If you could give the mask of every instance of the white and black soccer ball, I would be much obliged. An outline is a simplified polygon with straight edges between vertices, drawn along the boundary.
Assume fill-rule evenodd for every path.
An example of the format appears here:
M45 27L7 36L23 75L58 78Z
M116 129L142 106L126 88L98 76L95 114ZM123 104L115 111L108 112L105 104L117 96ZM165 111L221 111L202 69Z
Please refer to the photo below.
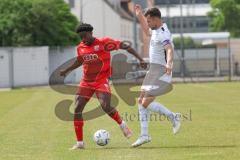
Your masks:
M101 129L97 131L96 131L93 138L95 143L100 146L104 146L108 144L110 140L110 135L108 131Z

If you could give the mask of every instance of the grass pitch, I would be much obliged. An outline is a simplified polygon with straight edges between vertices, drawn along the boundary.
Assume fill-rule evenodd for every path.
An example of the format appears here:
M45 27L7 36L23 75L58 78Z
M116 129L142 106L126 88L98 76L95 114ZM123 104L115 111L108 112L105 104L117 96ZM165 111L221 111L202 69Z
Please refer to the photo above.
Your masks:
M74 96L61 94L52 90L47 87L35 88L24 88L0 92L0 160L77 160L81 159L88 160L126 160L130 159L147 160L147 159L156 160L162 159L167 160L206 160L233 159L238 160L240 156L240 83L205 83L203 84L176 84L172 92L156 100L165 105L173 111L183 113L185 116L180 133L174 137L170 122L161 120L154 120L150 122L149 128L152 139L152 142L141 147L137 148L130 148L130 144L136 140L139 134L139 123L137 119L128 117L128 124L132 129L134 133L133 137L128 140L124 138L117 124L106 115L86 122L84 128L84 137L86 145L86 150L72 151L67 150L75 143L75 137L72 122L62 121L56 117L54 110L57 103L64 99L74 99ZM111 136L111 142L105 147L100 147L95 145L92 139L93 133L99 129L105 129L109 131ZM129 106L121 100L118 109L122 114L135 115L138 111L137 106ZM96 107L98 102L92 99L86 107L86 111Z

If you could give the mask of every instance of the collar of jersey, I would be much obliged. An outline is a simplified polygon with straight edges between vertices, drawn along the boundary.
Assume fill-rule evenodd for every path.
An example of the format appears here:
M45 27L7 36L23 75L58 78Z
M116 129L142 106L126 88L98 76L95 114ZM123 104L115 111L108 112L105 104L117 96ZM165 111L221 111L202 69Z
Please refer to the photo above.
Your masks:
M86 48L89 47L93 46L96 42L98 39L96 37L95 39L91 45L89 46L85 44L82 42L81 42L79 46L82 47Z

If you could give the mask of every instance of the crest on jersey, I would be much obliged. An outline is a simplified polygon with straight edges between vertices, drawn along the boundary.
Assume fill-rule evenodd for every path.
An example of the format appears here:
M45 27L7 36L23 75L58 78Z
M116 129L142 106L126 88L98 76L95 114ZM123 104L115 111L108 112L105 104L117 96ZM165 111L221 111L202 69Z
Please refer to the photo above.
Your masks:
M94 51L99 51L99 47L100 49L99 45L95 45L97 46L94 46Z

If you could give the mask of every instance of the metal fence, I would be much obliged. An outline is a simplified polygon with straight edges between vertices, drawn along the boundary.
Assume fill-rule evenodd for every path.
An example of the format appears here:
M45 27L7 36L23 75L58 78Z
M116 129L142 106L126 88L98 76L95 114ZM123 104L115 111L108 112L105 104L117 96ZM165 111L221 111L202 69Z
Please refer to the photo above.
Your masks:
M231 69L229 64L230 60L228 48L195 48L191 49L184 49L184 59L181 50L176 49L174 55L174 60L173 77L183 79L187 78L194 82L199 81L195 79L204 78L216 78L216 82L220 78L224 78L225 81L231 80ZM137 65L137 61L131 60L131 58L127 58L123 56L119 55L112 61L113 70L113 74L112 79L117 80L124 82L124 78L126 81L126 74L130 72L139 72L140 76L132 80L133 82L140 81L142 72L142 69ZM127 82L131 82L128 79Z
M174 66L174 76L179 77L215 77L228 76L230 71L229 64L229 58L228 49L224 48L223 49L211 48L206 48L202 49L185 49L184 54L185 52L185 55L184 60L181 55L181 50L177 50L175 51Z

